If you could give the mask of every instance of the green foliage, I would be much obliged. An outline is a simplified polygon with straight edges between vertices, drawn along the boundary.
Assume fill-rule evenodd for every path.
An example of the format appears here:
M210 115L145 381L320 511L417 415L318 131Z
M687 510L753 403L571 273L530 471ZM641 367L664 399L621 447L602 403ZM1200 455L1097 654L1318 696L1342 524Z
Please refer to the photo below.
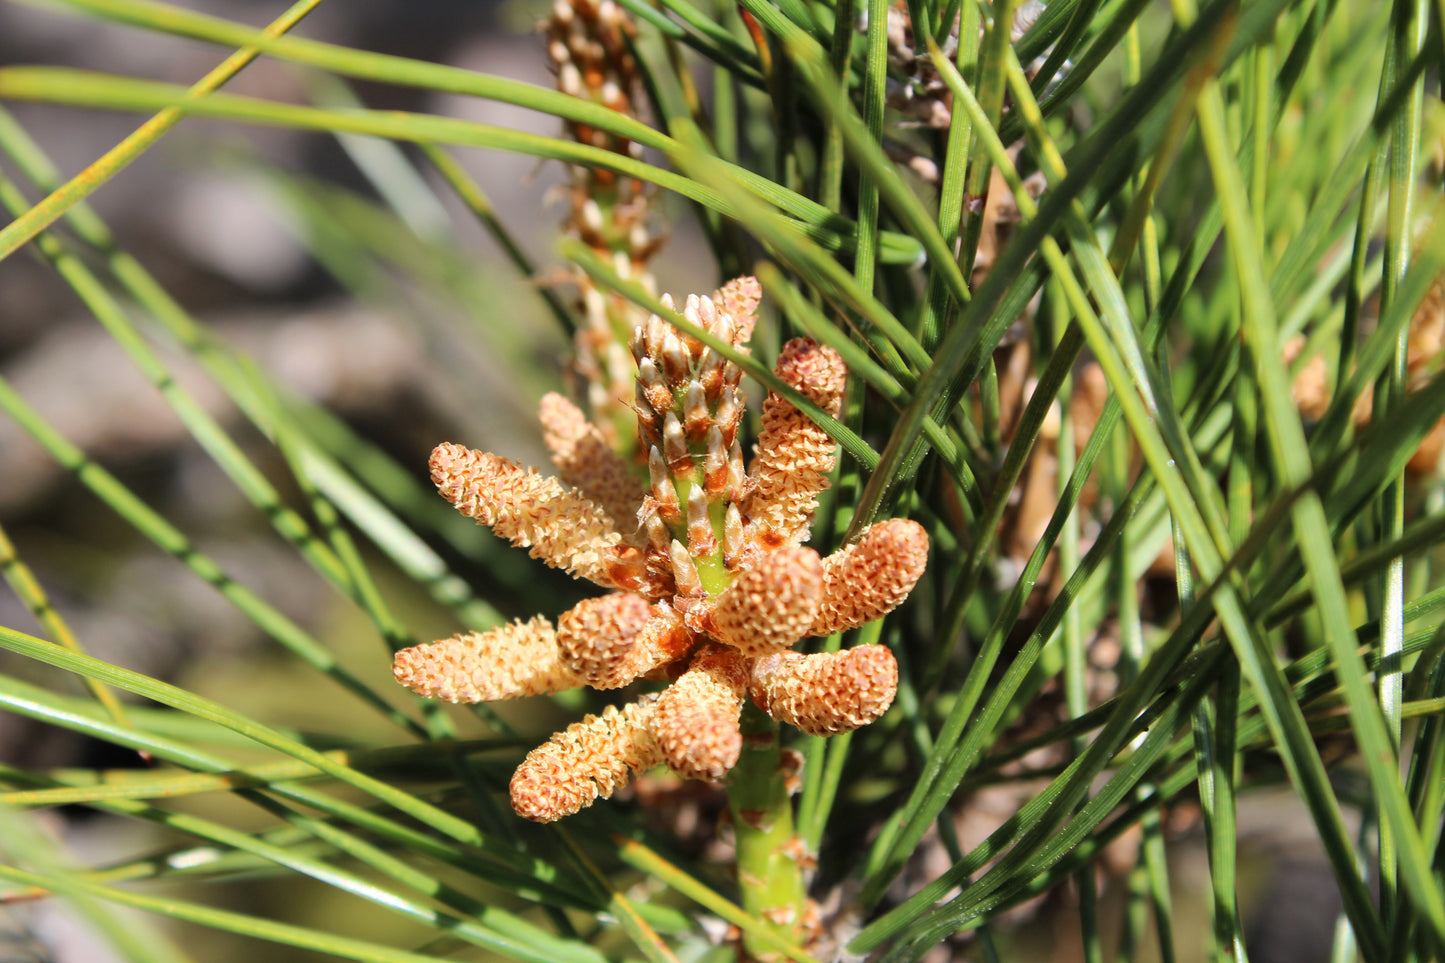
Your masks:
M1411 340L1445 266L1440 207L1441 4L1304 1L1053 1L1019 37L1010 33L1017 4L910 0L916 60L891 60L885 2L739 0L738 6L627 0L655 124L507 78L304 39L304 2L263 30L144 0L30 0L30 5L214 44L232 55L193 88L47 66L0 66L0 99L155 114L132 136L67 182L13 116L0 110L1 259L30 246L75 293L274 532L373 628L373 663L414 642L410 606L475 629L496 624L514 602L548 604L515 573L513 554L478 540L429 492L421 465L399 464L331 414L304 403L186 312L84 201L187 117L367 140L374 198L268 171L305 220L314 257L361 297L376 266L465 306L499 338L515 337L471 280L462 242L413 229L408 202L444 183L498 240L522 276L542 275L454 157L467 147L603 168L650 183L707 234L720 281L746 270L762 280L771 325L836 347L854 376L844 415L835 421L775 379L766 361L712 345L816 417L845 453L813 542L829 551L881 516L910 515L928 526L935 552L911 603L858 635L893 648L903 673L897 705L875 726L835 739L803 738L797 829L821 859L812 894L827 906L822 942L802 949L782 942L725 866L683 851L642 804L603 805L546 829L520 831L497 790L529 742L485 707L468 716L409 701L293 621L62 434L1 379L0 407L108 509L221 594L303 672L330 677L328 697L394 731L390 741L291 730L87 654L2 531L0 566L49 638L0 627L0 647L85 680L85 695L0 674L3 709L149 755L155 766L138 774L0 767L0 875L14 895L70 898L125 959L186 959L183 941L155 929L139 940L112 916L112 904L350 960L699 958L710 949L703 913L740 928L750 949L800 960L840 950L910 961L953 939L985 959L1013 945L1001 915L1064 886L1087 959L1103 958L1095 862L1116 839L1139 833L1123 954L1203 959L1176 926L1164 817L1182 802L1201 807L1210 912L1204 957L1235 960L1242 946L1237 805L1259 787L1284 781L1310 816L1344 905L1337 953L1374 962L1445 957L1442 603L1433 565L1445 533L1440 474L1406 464L1445 411L1439 357L1411 357ZM213 906L238 879L259 876L347 894L419 924L392 943ZM513 105L632 139L645 157L448 116L361 107L347 85L364 81ZM72 803L160 827L171 848L114 865L79 866L33 839L30 810ZM189 353L278 456L262 465L174 378L162 347ZM315 103L284 103L219 89L259 56L308 76ZM1017 785L1023 805L969 850L953 821L984 786ZM662 303L580 244L563 240L555 256L652 312ZM920 127L896 108L906 71L929 76L947 127ZM201 817L180 802L200 793L226 793L269 819ZM1324 358L1323 411L1301 418L1296 379L1312 358ZM1071 402L1095 362L1108 391L1090 418ZM527 313L575 326L568 304L545 286ZM1024 533L1018 492L1040 484L1050 490ZM1102 694L1091 655L1105 640L1119 649ZM1005 233L990 210L1007 193L1019 217ZM1028 397L1006 359L1026 342ZM946 853L946 871L919 876L922 851ZM1342 764L1322 751L1344 733L1353 750ZM1173 559L1173 577L1147 576L1162 552ZM394 612L398 583L415 600Z

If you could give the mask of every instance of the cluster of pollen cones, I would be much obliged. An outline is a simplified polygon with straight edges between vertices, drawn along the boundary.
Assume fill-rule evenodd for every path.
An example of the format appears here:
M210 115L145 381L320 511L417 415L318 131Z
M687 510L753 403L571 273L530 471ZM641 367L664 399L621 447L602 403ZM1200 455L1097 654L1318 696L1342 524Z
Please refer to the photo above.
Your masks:
M555 393L543 399L540 419L560 480L500 457L448 443L437 446L429 464L437 488L457 509L547 563L614 592L582 601L555 622L539 617L399 651L392 666L398 682L420 694L458 703L504 700L584 686L614 690L639 679L667 681L666 688L572 725L526 756L510 783L513 808L523 817L546 822L578 811L621 787L632 774L662 764L687 779L720 780L732 769L743 746L738 722L746 699L778 721L821 736L872 723L893 703L898 669L890 650L877 644L811 655L790 651L801 639L847 630L882 616L904 601L927 564L928 539L920 525L902 518L875 523L858 541L825 558L802 544L836 456L833 442L808 416L775 392L766 399L757 448L746 471L738 434L744 405L738 365L654 315L635 329L628 343L636 368L634 401L640 456L634 463L620 456L579 409ZM783 346L775 371L781 380L832 415L840 411L846 372L836 352L801 338ZM753 278L740 278L708 298L688 297L682 316L714 338L745 353L756 315L760 289Z

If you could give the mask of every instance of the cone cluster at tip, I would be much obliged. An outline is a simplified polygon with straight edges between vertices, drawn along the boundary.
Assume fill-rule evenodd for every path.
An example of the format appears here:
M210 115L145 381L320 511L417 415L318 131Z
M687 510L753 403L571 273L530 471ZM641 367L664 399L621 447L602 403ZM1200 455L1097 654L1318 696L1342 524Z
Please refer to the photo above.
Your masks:
M543 434L562 478L553 478L500 457L448 443L437 446L430 463L437 490L461 512L545 562L614 592L579 603L553 624L542 617L402 650L393 663L397 681L421 695L457 702L494 701L581 687L616 689L642 678L669 681L663 690L573 724L527 756L511 782L513 808L526 818L550 822L610 795L634 773L661 764L688 779L726 778L741 752L740 713L748 699L778 721L818 735L849 731L876 720L893 702L899 676L892 652L878 644L807 656L791 650L801 639L850 629L883 616L905 600L926 565L929 541L921 525L901 518L876 523L855 543L826 557L802 545L837 453L832 440L784 396L769 393L756 452L745 467L739 435L743 411L740 368L698 338L654 315L635 327L627 347L636 368L633 400L640 452L629 464L578 407L556 394L542 399ZM680 313L687 322L737 351L746 352L759 300L756 280L742 277L709 297L687 297ZM831 415L840 410L847 371L836 352L803 338L784 345L775 372L782 381Z

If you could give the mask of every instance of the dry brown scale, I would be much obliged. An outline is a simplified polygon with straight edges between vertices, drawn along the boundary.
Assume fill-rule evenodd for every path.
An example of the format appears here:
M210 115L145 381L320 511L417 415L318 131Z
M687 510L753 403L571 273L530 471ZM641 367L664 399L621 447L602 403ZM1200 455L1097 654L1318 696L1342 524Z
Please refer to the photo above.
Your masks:
M1424 387L1434 371L1445 348L1445 279L1436 278L1412 316L1407 331L1407 350L1404 390L1407 395ZM1307 424L1319 421L1333 401L1337 386L1332 381L1327 360L1323 353L1313 353L1298 368L1292 386L1293 400ZM1422 439L1405 466L1406 481L1436 484L1445 471L1445 419L1441 419ZM1351 417L1357 429L1365 429L1373 420L1375 395L1372 391L1365 391L1355 401ZM1285 342L1281 350L1285 361L1293 365L1307 345L1304 335L1296 335ZM1366 305L1366 314L1378 322L1378 300ZM1333 380L1343 384L1342 375Z
M835 444L808 417L776 393L767 397L759 446L746 470L739 433L744 403L740 367L655 315L635 328L628 345L636 368L633 408L649 484L629 487L627 465L572 403L554 394L542 400L543 433L567 484L496 456L444 443L432 453L432 474L440 493L462 512L547 563L616 592L583 601L552 624L542 617L400 651L393 662L397 680L419 694L454 701L490 701L579 687L618 688L638 679L673 680L662 691L576 723L528 755L511 781L513 809L527 818L549 822L610 795L633 774L663 763L686 779L721 780L736 764L742 744L738 718L747 699L777 720L815 734L842 733L874 721L890 706L897 688L897 664L887 648L876 644L809 656L790 651L800 639L847 630L882 616L904 601L926 565L929 540L920 525L900 518L876 523L857 542L825 558L801 544L835 459ZM799 338L783 346L776 372L780 379L831 414L840 408L847 371L834 351ZM757 282L747 277L731 283L710 298L688 297L682 312L687 321L745 353L759 304Z

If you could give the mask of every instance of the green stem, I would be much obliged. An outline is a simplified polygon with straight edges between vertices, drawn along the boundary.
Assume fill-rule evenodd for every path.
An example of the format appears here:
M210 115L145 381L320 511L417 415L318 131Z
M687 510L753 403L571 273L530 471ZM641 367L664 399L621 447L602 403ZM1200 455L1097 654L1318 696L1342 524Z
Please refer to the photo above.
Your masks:
M728 778L729 805L735 832L739 891L744 910L767 925L769 933L797 946L802 940L806 896L800 859L803 854L802 840L795 833L792 807L778 737L778 724L750 703L744 706L741 721L744 744L739 761ZM761 961L781 960L782 956L767 942L745 935L743 945L749 957Z

